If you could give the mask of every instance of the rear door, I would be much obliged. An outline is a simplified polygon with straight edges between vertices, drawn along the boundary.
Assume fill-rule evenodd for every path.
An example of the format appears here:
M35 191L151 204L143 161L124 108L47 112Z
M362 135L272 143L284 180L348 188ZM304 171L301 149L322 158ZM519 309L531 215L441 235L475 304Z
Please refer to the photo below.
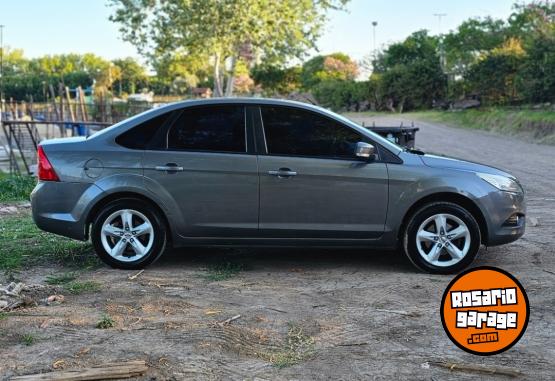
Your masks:
M244 105L231 104L184 108L167 129L161 143L162 147L146 150L144 158L144 175L170 195L176 202L184 221L179 232L184 237L214 237L255 236L258 228L258 176L256 155L247 152L247 124Z
M262 125L259 129L264 137L266 154L259 156L260 190L260 232L262 237L299 238L361 238L368 239L380 237L384 230L388 200L388 178L386 164L376 160L370 162L357 159L354 154L356 143L360 141L371 142L357 131L328 117L305 109L277 106L261 106Z

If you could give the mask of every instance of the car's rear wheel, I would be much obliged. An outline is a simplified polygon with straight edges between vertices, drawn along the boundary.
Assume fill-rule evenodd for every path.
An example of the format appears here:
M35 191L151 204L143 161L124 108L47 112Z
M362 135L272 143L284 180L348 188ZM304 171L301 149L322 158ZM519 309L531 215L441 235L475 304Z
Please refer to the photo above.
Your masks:
M162 255L166 246L167 236L165 223L160 213L157 209L138 199L120 199L107 204L98 214L93 223L91 237L94 248L101 260L112 267L124 269L137 269L142 268L152 263Z
M426 205L413 214L407 225L404 236L404 245L405 253L414 265L423 270L432 273L452 273L457 272L465 268L476 258L480 245L480 230L478 224L472 214L462 207L456 204L448 202L437 202Z

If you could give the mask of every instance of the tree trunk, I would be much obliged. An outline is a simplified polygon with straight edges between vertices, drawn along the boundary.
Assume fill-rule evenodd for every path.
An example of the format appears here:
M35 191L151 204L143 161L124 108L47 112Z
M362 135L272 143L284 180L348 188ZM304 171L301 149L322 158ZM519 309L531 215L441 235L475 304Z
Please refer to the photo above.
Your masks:
M220 64L221 58L219 53L217 53L215 57L214 68L214 95L217 97L221 97L223 94L220 71Z
M387 98L386 103L386 108L388 109L392 112L396 112L395 107L394 109L394 104L393 99L389 98Z
M399 112L400 114L403 113L404 108L405 98L402 98L399 104Z
M230 98L233 94L234 84L235 75L236 63L236 57L232 55L231 60L231 69L227 80L225 96Z

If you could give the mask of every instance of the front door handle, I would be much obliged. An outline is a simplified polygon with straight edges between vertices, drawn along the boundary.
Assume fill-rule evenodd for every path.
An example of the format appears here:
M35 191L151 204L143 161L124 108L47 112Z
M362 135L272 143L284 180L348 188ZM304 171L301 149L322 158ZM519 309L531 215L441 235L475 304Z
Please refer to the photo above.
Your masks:
M280 168L277 170L269 170L268 173L269 175L276 176L280 178L285 178L294 176L298 175L296 171L293 171L288 168Z
M157 166L156 165L155 170L159 171L172 172L180 172L184 171L184 168L180 166L179 166L175 163L168 163L165 165L161 166Z

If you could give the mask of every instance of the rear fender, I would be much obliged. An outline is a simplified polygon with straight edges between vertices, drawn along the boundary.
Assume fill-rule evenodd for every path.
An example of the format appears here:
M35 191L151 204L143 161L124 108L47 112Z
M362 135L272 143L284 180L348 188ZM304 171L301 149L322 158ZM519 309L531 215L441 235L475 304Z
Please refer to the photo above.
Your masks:
M154 203L161 209L170 225L170 229L174 238L178 238L178 232L183 231L185 222L179 206L174 198L162 187L157 183L140 175L128 174L116 174L99 179L95 184L102 190L101 195L93 200L90 204L87 215L93 210L94 206L106 198L120 193L128 197L131 195L136 194L148 199Z

